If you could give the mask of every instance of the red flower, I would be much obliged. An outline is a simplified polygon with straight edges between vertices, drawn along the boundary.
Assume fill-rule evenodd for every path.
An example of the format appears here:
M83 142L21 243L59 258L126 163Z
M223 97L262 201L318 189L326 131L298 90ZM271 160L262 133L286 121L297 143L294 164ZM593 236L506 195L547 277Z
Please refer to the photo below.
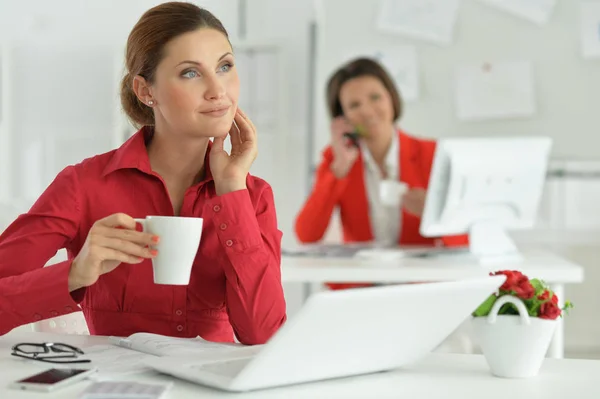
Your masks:
M548 302L544 302L541 306L539 310L539 318L553 320L558 318L561 314L561 310L554 301L550 301ZM556 296L552 297L555 298Z
M526 277L526 279L525 280L521 280L518 285L513 287L512 289L516 294L519 297L523 299L532 299L535 294L535 289Z
M500 288L500 290L505 291L511 291L515 293L519 298L526 299L531 299L535 294L535 290L527 277L518 271L499 271L491 275L504 275L507 277L505 282Z
M537 298L544 301L549 299L550 297L550 292L547 290L545 290L542 294L538 295L538 297ZM558 297L554 294L552 294L551 301L553 304L558 305Z
M512 271L506 270L504 271L499 271L495 273L491 273L491 275L504 275L506 276L506 280L504 284L500 287L501 290L510 291L512 286L514 286L519 280L523 278L528 278L521 273L522 272L516 271Z

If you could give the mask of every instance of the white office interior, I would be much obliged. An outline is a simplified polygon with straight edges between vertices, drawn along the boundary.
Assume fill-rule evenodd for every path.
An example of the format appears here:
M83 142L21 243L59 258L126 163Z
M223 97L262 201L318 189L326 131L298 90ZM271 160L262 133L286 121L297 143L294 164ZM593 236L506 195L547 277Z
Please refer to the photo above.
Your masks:
M532 226L508 232L519 249L547 251L581 267L581 277L565 277L564 296L576 305L564 320L564 356L568 358L600 358L599 271L597 263L600 256L600 140L597 133L600 129L600 1L571 0L527 1L470 0L426 1L302 0L201 0L193 2L215 13L229 31L239 65L242 93L240 103L258 127L259 155L251 172L269 182L273 187L284 248L297 246L293 222L311 188L315 169L330 138L324 86L331 72L341 63L359 55L376 57L389 68L406 103L399 127L417 136L435 139L509 137L545 137L551 140L539 209ZM21 212L25 212L60 170L87 157L116 148L135 131L119 108L118 87L123 69L123 48L130 29L143 12L160 1L0 0L0 232ZM289 319L298 311L307 292L324 289L320 283L304 284L298 280L284 282ZM86 332L81 313L23 328ZM341 242L340 223L335 217L325 238L328 243ZM506 159L497 159L508 168L515 165L508 149Z

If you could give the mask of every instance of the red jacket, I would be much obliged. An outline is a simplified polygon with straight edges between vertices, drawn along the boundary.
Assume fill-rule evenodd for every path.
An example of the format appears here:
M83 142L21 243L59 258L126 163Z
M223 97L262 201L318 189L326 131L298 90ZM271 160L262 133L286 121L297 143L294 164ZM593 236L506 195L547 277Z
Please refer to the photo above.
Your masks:
M336 178L329 168L334 159L331 147L327 147L323 154L323 159L317 171L313 191L297 217L295 227L297 238L304 243L312 243L320 241L326 232L334 209L339 207L343 233L343 241L347 243L372 241L374 237L371 228L368 200L364 178L364 165L361 153L347 175L341 179ZM435 141L425 140L412 137L399 130L399 179L411 188L427 188L435 150ZM402 221L398 244L411 245L435 245L438 239L422 237L419 232L420 218L402 210ZM447 246L460 246L469 244L466 235L441 237L441 243ZM363 286L366 284L330 284L335 288Z
M68 294L68 275L72 260L81 249L94 222L111 214L121 212L137 218L153 215L173 215L173 208L162 178L152 171L145 145L149 131L143 129L117 150L91 158L63 170L28 212L17 219L0 237L0 335L20 325L72 312L81 305L91 334L123 336L142 331L181 337L201 337L213 341L233 341L233 332L243 344L264 343L286 320L286 309L280 277L280 248L281 232L278 231L272 189L262 180L248 175L247 188L217 197L209 168L208 151L205 160L206 178L186 191L180 216L204 217L202 237L188 286L154 285L151 260L136 265L122 264L112 272L102 275L94 285ZM61 248L67 248L69 260L47 267L42 266Z

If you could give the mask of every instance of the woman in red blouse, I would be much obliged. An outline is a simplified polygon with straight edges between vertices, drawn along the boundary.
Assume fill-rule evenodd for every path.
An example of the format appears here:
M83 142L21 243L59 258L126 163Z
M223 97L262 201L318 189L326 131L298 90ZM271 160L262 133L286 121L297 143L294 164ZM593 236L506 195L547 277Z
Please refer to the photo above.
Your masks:
M118 149L86 160L63 170L26 214L20 216L0 237L0 335L17 326L76 311L80 305L92 334L124 336L142 331L181 337L200 336L207 340L230 342L236 337L244 344L265 343L286 320L286 309L280 277L280 232L277 226L272 189L266 182L247 173L257 154L257 138L255 126L238 107L239 81L227 32L212 14L191 4L174 2L160 5L147 11L134 27L128 39L126 55L127 73L122 82L121 100L124 110L140 130ZM139 231L133 218L142 218L148 215L204 217L204 228L189 286L154 285L151 260L157 254L147 247L161 239ZM69 260L47 267L42 267L60 248L66 248ZM232 148L229 154L222 148L228 135Z
M390 75L378 62L365 58L358 58L339 68L330 78L327 88L327 103L331 121L331 145L324 150L322 161L317 170L313 190L296 218L295 231L299 241L305 243L319 242L327 231L333 211L339 208L344 243L374 242L384 245L431 245L462 246L468 243L467 236L461 236L430 238L421 236L419 230L436 145L435 141L415 137L396 127L396 123L403 114L403 103ZM379 185L385 180L399 181L406 185L407 191L401 198L401 206L390 206L383 204L379 198ZM365 132L355 144L344 135L355 131L355 126L362 126ZM345 288L365 286L370 284L328 284L332 288Z

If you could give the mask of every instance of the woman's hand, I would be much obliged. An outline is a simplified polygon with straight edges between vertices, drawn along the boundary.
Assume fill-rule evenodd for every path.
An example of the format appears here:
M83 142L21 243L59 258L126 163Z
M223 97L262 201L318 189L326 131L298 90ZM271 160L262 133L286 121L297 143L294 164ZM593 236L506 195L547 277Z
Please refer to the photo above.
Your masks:
M422 217L425 205L426 194L426 190L419 188L412 188L406 192L403 196L402 200L402 204L405 210L409 213L419 217Z
M333 120L331 124L331 144L334 156L334 159L331 165L331 170L337 178L342 178L346 176L357 159L359 154L359 149L343 134L352 132L356 129L343 117L338 117Z
M257 156L258 150L256 128L242 110L238 108L231 128L229 132L229 136L231 144L231 153L229 154L223 149L225 137L215 137L213 143L210 154L210 166L215 185L217 195L220 195L239 190L246 189L246 178L250 168Z
M158 243L159 237L136 231L136 223L134 219L124 213L116 213L94 223L79 254L73 260L69 274L69 291L71 292L77 289L93 285L102 274L109 273L122 263L139 264L145 259L154 258L158 252L147 247Z

